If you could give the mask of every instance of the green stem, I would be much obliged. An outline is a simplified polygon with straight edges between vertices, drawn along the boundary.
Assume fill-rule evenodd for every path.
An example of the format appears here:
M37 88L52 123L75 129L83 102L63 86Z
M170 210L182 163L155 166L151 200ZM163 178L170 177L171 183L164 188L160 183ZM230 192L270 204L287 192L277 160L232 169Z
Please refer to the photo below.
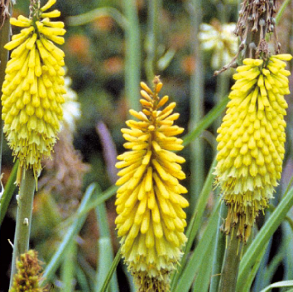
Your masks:
M147 55L146 60L145 67L147 78L149 84L152 84L153 79L155 76L156 65L157 55L157 41L159 28L158 21L159 12L161 4L161 0L149 0L148 9L148 32L145 46Z
M291 2L291 0L285 0L282 4L277 14L275 20L276 18L276 25L278 24L282 17L287 7Z
M125 58L126 62L125 69L125 88L126 94L128 101L128 106L133 109L138 110L139 106L139 94L140 72L141 53L140 42L140 36L139 21L137 13L137 9L135 4L135 0L124 0L124 9L127 20L128 20L125 33L126 40L125 51Z
M104 282L102 288L98 291L101 292L105 292L107 289L111 279L113 275L115 270L116 270L118 265L120 261L122 256L121 255L121 250L119 249L113 261L110 269Z
M99 228L100 237L98 241L98 262L96 284L96 291L100 291L102 284L106 278L109 270L113 261L113 251L111 242L111 238L105 203L103 203L96 207L96 212ZM119 291L117 283L118 283L117 278L116 271L115 271L111 280L110 284L111 292L115 292ZM100 190L98 196L102 193Z
M29 247L29 243L31 224L32 213L33 205L33 201L35 189L35 179L32 168L27 170L23 170L23 176L21 181L19 194L17 200L18 207L17 208L16 229L15 233L14 242L13 254L11 275L10 284L10 288L13 282L13 278L16 272L16 262L20 255L28 251Z
M235 292L236 290L237 279L240 261L240 256L241 250L239 238L237 238L236 233L237 227L235 227L232 232L229 239L229 243L225 254L224 264L222 268L221 278L219 286L219 292Z
M202 61L202 55L198 38L199 27L201 22L202 16L202 0L191 0L192 7L190 14L190 19L192 30L193 39L192 50L194 54L195 58L196 67L194 73L191 78L190 89L191 98L190 99L190 117L189 129L193 129L199 123L203 116L204 110L203 100L204 92L204 67ZM204 149L202 139L199 138L194 140L191 144L191 181L193 182L190 187L191 188L190 192L193 194L190 200L190 209L192 210L199 195L203 185L204 177Z
M229 82L230 76L227 71L226 73L225 71L218 76L215 96L215 100L216 104L220 103L220 102L227 94L229 90ZM219 3L218 7L219 7L218 11L220 15L221 26L222 25L226 23L227 23L228 13L227 5L223 5L223 3ZM214 132L217 133L217 129L220 127L221 123L221 117L218 117L214 124ZM225 65L224 62L223 57L224 53L225 52L221 51L220 60L220 68Z
M70 292L75 291L74 286L73 287L75 272L76 264L77 244L75 241L71 241L67 251L66 251L64 260L62 266L61 272L62 286L62 291L65 292Z
M218 77L217 87L215 95L216 97L216 104L218 104L222 101L224 97L228 95L229 85L229 81L230 77L227 73L229 72L222 72ZM217 129L220 127L222 118L220 116L216 119L214 127L215 133L217 133Z
M225 218L227 214L227 206L223 203L222 203L220 211L220 215L218 221L218 226L216 238L216 243L214 252L213 263L212 275L210 288L209 292L217 292L219 284L223 260L225 252L226 236L221 230L221 226L223 223L223 218Z
M117 9L110 7L100 7L102 8L97 8L88 12L74 16L71 16L66 19L66 23L70 26L77 26L84 25L95 20L96 19L102 17L106 15L110 16L114 20L115 20L120 27L125 30L128 24L127 20Z

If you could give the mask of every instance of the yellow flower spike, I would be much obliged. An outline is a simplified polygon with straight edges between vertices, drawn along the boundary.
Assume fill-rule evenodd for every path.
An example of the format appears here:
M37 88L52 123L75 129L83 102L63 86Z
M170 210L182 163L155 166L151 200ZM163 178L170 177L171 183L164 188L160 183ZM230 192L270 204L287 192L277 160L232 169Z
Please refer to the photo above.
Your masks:
M159 79L155 78L154 92L142 81L141 102L143 110L139 112L130 109L130 114L139 120L138 121L130 120L126 122L129 129L122 129L123 136L127 141L124 146L128 151L116 157L119 161L115 166L120 169L118 174L120 178L116 183L119 187L116 202L116 210L119 215L115 220L122 247L122 254L139 287L139 291L169 291L169 275L175 268L181 257L181 249L187 239L183 232L186 225L185 219L186 215L182 208L188 207L188 201L180 195L188 191L178 182L186 177L178 163L184 163L185 159L172 152L183 148L181 139L176 139L175 135L182 133L183 129L172 124L178 119L179 114L172 114L175 102L165 106L169 96L160 98L158 94L163 86Z
M64 64L64 53L51 40L57 39L57 43L63 43L65 31L59 21L54 27L54 21L50 21L49 17L58 17L60 12L56 11L45 13L42 12L50 8L57 0L49 0L46 5L41 8L41 13L37 13L34 15L42 15L40 19L35 18L31 19L21 16L16 19L11 17L11 24L18 26L23 28L19 34L12 37L12 41L5 45L5 49L12 50L11 57L7 65L5 80L2 87L2 98L4 129L9 145L13 151L13 155L20 159L20 170L23 168L33 168L36 180L41 170L41 159L45 157L50 157L54 145L60 128L60 122L64 116L60 105L64 102L63 94L66 92L64 86L64 71L62 67ZM20 176L17 181L20 182Z
M285 61L291 60L292 56L288 54L271 56L267 61L256 59L245 59L242 66L237 67L236 81L229 96L230 100L227 111L222 124L218 130L218 151L217 159L218 163L215 171L217 184L222 188L222 198L228 206L228 214L224 226L224 230L228 235L236 224L238 226L237 235L244 242L248 241L256 216L268 206L269 199L273 198L274 189L278 184L282 170L282 162L285 151L284 144L286 139L284 115L286 115L287 104L284 98L284 94L289 92L287 73L285 69ZM253 81L248 71L259 72L255 75Z

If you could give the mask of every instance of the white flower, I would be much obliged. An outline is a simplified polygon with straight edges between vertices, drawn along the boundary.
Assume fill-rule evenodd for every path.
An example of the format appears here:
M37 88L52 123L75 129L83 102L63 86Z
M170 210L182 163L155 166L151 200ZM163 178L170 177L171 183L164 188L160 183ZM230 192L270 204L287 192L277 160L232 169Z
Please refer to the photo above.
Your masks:
M237 38L233 33L236 27L236 23L222 24L217 20L213 20L211 24L202 23L200 27L200 32L198 36L201 43L201 48L204 50L213 50L213 54L211 62L212 69L220 69L224 65L229 63L236 53L238 46L237 42Z
M65 83L66 93L64 96L65 101L63 105L63 126L67 127L73 133L75 130L76 126L76 122L80 117L81 115L80 104L77 100L77 96L76 92L72 90L70 86L72 81L70 77L65 77Z

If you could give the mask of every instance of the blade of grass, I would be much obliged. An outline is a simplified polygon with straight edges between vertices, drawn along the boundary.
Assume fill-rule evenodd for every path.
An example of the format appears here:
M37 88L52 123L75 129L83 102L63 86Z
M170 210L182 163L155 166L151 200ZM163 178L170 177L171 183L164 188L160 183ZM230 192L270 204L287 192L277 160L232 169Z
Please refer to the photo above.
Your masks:
M68 220L75 220L83 216L95 208L99 205L112 197L116 192L118 188L118 187L114 185L110 187L107 190L102 193L101 194L98 198L94 199L91 203L84 207L84 209L79 212L81 213L78 213L72 218Z
M212 269L213 260L213 256L211 256L211 251L214 250L215 246L215 242L211 241L205 255L205 259L200 267L200 271L197 276L195 280L193 288L193 292L197 292L198 291L203 292L207 292L210 284Z
M262 261L262 259L266 251L269 244L268 242L265 247L262 251L258 256L254 265L250 272L248 277L247 277L245 285L242 289L242 292L250 292L253 281L260 266Z
M218 219L221 201L220 203L220 199L215 206L205 230L195 249L189 259L189 260L180 276L178 280L173 282L173 286L171 291L178 292L188 292L197 273L199 273L200 267L202 266L203 262L207 260L206 255L213 256L213 250L211 245L210 247L210 242L214 242L216 235Z
M96 281L96 291L99 291L105 279L113 261L113 252L109 224L108 226L107 213L105 203L101 203L103 204L98 205L96 209L96 214L98 222L99 227L100 237L98 241L98 263ZM116 272L115 271L110 283L110 288L111 292L119 292ZM99 197L101 193L101 189L97 186L96 192Z
M290 259L290 255L288 253L288 247L292 247L292 236L288 237L283 236L285 237L282 237L282 244L279 249L276 255L272 258L270 262L267 266L264 273L262 287L261 285L259 291L266 286L268 286L271 282L279 266L283 263L284 267L285 265L286 260ZM286 277L285 279L286 275L284 272L283 280L287 280Z
M287 280L289 281L282 281L274 283L270 285L264 289L259 292L266 292L274 288L290 287L293 287L293 281L291 280Z
M43 278L42 285L46 284L50 281L63 259L66 251L69 245L74 238L78 233L83 225L87 215L80 216L82 217L77 216L73 223L68 230L63 239L57 250L46 267L43 274ZM91 202L91 198L96 186L95 184L91 184L87 189L83 198L77 211L77 215L81 214L88 206Z
M247 276L248 278L249 271L254 264L258 254L261 252L264 246L269 240L270 238L283 221L293 204L293 188L291 188L289 192L285 195L283 197L279 204L264 225L261 229L252 243L247 250L241 261L239 272L237 287L237 291L241 290L240 288L244 286Z
M252 292L259 292L261 289L269 284L269 281L266 285L265 278L265 274L266 268L269 262L269 259L272 246L272 238L270 238L270 239L267 246L266 252L263 258L256 276L254 283L253 290ZM266 221L270 214L268 211L265 216L265 221Z
M110 269L104 282L102 288L98 291L101 292L105 292L107 289L114 272L116 270L121 258L121 250L119 249L114 259Z
M278 267L281 263L285 256L285 252L283 247L273 258L270 263L266 268L265 272L264 281L266 283L271 283L271 279L272 280L275 273ZM261 286L264 287L265 285Z
M286 244L285 249L286 249L285 253L286 255L284 259L284 275L283 280L286 280L293 279L293 260L292 247L293 237L292 228L291 224L283 224L282 229L284 233L284 241Z
M102 289L101 288L104 282L107 277L108 273L113 261L112 252L111 242L110 238L103 237L98 239L98 263L96 281L96 289L94 290L98 291ZM111 286L115 285L116 290L115 291L118 291L117 282L113 282L114 278L115 272L112 274L114 274L110 282L110 286ZM107 291L113 291L112 289L107 289Z
M68 247L67 251L65 253L64 259L61 268L62 292L68 292L75 291L73 284L74 282L74 276L76 273L75 271L76 263L77 243L73 240Z
M200 135L202 131L209 127L216 119L218 117L219 117L226 107L227 104L229 100L228 97L227 97L222 100L222 101L206 114L204 118L198 123L196 127L183 137L183 145L186 146L189 144Z
M91 290L89 285L85 274L83 270L80 266L81 265L77 265L76 268L76 277L79 285L81 289L81 291L86 292L90 292Z
M282 17L287 7L291 2L291 0L285 0L282 4L275 18L276 22L276 24L278 24Z
M90 291L95 291L95 287L96 273L95 269L91 266L87 260L86 261L85 255L79 253L77 256L77 260L78 264L84 272L85 275L88 280L89 285L90 287Z
M223 223L224 218L226 218L227 208L226 204L221 204L220 213L220 215L218 221L218 226L216 240L216 244L214 250L212 275L210 288L209 292L217 292L220 280L221 273L223 260L225 252L226 244L226 235L225 233L221 231L221 226Z

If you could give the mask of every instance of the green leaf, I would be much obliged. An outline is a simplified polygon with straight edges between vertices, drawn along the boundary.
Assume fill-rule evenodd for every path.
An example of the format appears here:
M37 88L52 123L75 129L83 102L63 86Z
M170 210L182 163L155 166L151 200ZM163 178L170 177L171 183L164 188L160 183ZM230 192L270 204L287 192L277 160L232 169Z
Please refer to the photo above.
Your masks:
M63 259L69 246L70 246L71 242L78 233L83 225L86 218L86 214L82 216L77 216L73 223L68 230L63 239L57 250L44 270L42 286L46 284L50 281ZM87 189L83 198L77 211L77 215L81 214L87 208L90 203L92 195L94 192L96 185L92 183Z
M71 292L75 290L73 285L74 283L74 277L76 273L76 260L77 248L77 244L75 241L71 241L71 242L65 254L63 262L61 268L62 292Z
M220 230L223 223L223 218L226 218L227 212L227 207L225 204L221 204L220 213L220 215L218 219L218 226L213 256L213 266L211 282L210 288L209 292L217 292L221 276L221 273L223 261L225 253L226 245L226 234Z
M198 124L196 128L191 131L186 135L183 138L183 145L186 146L194 140L200 135L202 131L209 127L213 122L215 120L219 117L226 107L227 104L229 100L227 96L207 114Z
M105 279L107 275L113 261L113 249L112 247L110 231L105 203L101 203L103 204L98 205L96 209L96 213L99 227L99 231L100 237L98 241L98 258L97 262L98 262L96 278L96 291L100 290ZM119 292L116 273L115 271L110 283L111 292ZM96 197L100 196L101 192L100 188L97 188L96 192L98 193Z
M121 250L119 249L115 257L110 269L104 282L102 287L99 292L105 292L107 289L111 279L113 275L115 270L116 270L121 258Z
M266 292L274 288L290 287L293 287L293 281L291 280L287 280L289 281L283 281L277 282L268 286L264 289L259 292ZM291 288L290 292L292 290Z
M289 192L285 195L279 204L266 222L261 229L252 243L248 248L246 252L241 261L238 280L237 285L237 291L241 291L241 287L243 287L249 274L251 268L255 263L257 257L276 230L280 225L286 216L293 204L293 188L291 188Z
M200 267L200 271L197 276L194 283L193 292L201 291L202 292L207 292L210 284L212 270L213 258L211 251L213 251L215 246L215 241L211 241L205 255L205 259Z
M245 286L242 288L242 292L247 292L251 291L251 286L258 270L261 263L263 257L267 249L268 243L267 243L265 247L262 251L258 256L255 263L248 276L246 280Z
M76 275L79 286L80 284L81 290L81 291L86 292L90 292L91 290L87 280L87 278L83 270L80 266L81 265L77 265L76 270Z

